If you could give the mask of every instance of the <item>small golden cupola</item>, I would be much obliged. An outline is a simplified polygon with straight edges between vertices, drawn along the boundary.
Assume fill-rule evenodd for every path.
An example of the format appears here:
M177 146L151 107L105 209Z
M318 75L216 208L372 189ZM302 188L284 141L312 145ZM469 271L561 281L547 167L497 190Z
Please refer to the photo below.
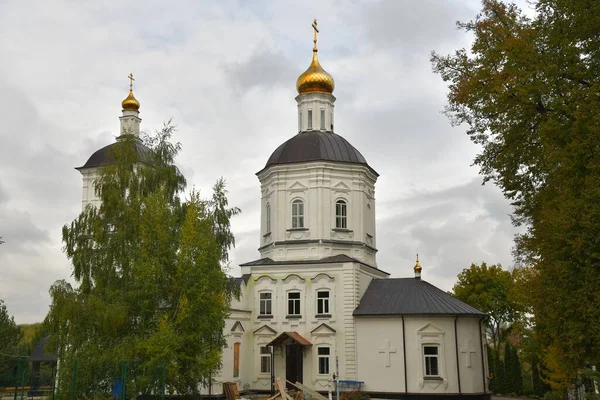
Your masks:
M421 278L421 274L422 268L419 262L419 258L417 253L416 259L416 263L414 267L415 278L419 279Z
M313 42L314 42L312 62L306 71L299 76L296 83L298 94L304 94L318 92L331 94L333 91L335 86L333 77L323 69L318 60L317 37L318 31L316 18L312 25L314 32L314 37Z
M133 79L133 74L131 74L127 77L130 79L130 90L128 95L122 102L122 110L125 111L132 111L139 112L140 104L138 100L135 97L132 90L134 78Z

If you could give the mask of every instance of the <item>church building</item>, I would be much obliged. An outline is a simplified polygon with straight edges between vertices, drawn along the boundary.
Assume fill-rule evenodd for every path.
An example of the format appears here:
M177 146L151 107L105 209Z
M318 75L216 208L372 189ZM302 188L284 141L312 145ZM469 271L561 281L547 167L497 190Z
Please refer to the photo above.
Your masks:
M334 130L334 79L322 67L318 58L316 20L312 61L297 81L298 132L274 150L257 176L261 187L260 258L241 264L241 277L235 278L241 289L241 298L232 302L230 315L226 322L228 346L224 349L221 374L213 378L211 393L222 393L222 382L236 382L241 392L271 392L274 378L301 383L320 392L334 391L333 379L341 379L344 386L358 387L373 398L402 398L425 397L490 399L484 328L485 314L421 279L422 270L418 258L411 277L393 278L376 264L377 244L375 187L378 174L359 151ZM79 171L83 176L83 205L97 203L93 188L98 168L109 163L108 151L113 144L97 151ZM139 104L131 91L123 103L122 132L139 135ZM139 153L146 149L140 144Z

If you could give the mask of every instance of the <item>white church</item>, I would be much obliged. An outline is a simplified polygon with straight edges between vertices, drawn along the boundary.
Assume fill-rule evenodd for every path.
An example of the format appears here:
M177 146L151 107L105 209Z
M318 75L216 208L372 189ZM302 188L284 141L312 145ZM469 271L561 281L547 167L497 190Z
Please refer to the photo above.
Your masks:
M412 277L391 279L376 263L377 246L375 185L379 174L367 163L364 156L345 139L334 132L334 79L318 63L316 20L312 63L297 79L298 132L274 150L263 169L256 173L261 187L260 258L241 264L242 276L235 279L241 288L241 298L233 301L226 327L228 345L223 354L221 374L213 379L212 393L222 393L221 382L236 382L241 392L270 392L275 378L303 384L320 392L334 391L333 379L341 380L340 386L359 388L374 398L457 398L490 399L485 344L484 314L423 280L418 259ZM83 177L83 205L98 204L93 185L98 169L109 162L107 154L112 144L95 152L79 170ZM122 104L121 131L140 135L139 103L131 91Z

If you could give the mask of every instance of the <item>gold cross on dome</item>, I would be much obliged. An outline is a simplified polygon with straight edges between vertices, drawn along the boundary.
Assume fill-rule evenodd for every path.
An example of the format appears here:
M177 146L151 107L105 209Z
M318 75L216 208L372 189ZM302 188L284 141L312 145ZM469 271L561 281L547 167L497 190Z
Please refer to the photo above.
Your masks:
M317 21L318 20L314 19L312 26L314 30L314 40L313 38L314 43L314 47L316 50L317 46L316 47L317 40L317 35L319 32L318 28L317 27Z
M134 79L135 80L132 73L131 72L128 76L128 77L130 80L130 91L132 91L133 83Z

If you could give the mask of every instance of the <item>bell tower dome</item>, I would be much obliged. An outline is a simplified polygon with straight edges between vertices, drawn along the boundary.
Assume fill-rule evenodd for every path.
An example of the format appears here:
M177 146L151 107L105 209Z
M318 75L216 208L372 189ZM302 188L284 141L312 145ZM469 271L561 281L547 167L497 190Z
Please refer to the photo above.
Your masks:
M344 138L334 132L334 79L321 65L318 58L317 37L318 32L316 19L313 23L313 57L308 69L301 74L297 80L298 133L275 149L262 170L257 173L262 188L261 229L261 243L259 249L262 258L269 258L275 261L317 260L332 256L345 255L376 267L375 196L375 184L378 174L367 162L364 156Z

